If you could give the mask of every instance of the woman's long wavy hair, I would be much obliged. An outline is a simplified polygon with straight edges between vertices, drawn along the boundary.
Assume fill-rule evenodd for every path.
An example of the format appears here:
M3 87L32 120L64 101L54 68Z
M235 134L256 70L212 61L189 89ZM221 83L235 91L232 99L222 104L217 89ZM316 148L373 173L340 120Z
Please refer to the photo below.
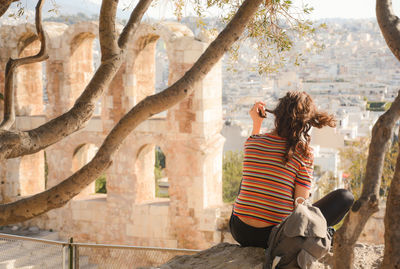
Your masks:
M311 127L321 128L325 126L336 127L336 122L333 115L329 115L325 112L319 112L316 107L311 97L306 92L294 91L289 91L284 97L280 98L277 107L273 110L265 110L275 115L275 130L280 137L286 138L286 151L284 155L284 160L286 164L292 157L296 149L304 156L310 156L311 152L309 145L310 141L310 136L308 133Z

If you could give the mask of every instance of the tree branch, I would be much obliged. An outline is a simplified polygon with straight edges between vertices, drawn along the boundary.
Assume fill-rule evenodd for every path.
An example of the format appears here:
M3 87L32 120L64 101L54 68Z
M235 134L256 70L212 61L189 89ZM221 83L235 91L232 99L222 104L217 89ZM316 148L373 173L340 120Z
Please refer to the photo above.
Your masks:
M373 128L366 168L366 174L363 183L363 187L361 197L354 204L344 220L343 224L336 234L334 242L334 269L349 268L353 268L354 250L354 246L371 215L379 210L378 206L379 198L379 190L383 167L384 157L390 143L390 139L393 134L393 129L395 124L400 117L400 90L397 96L389 110L379 117Z
M0 132L0 158L12 158L35 153L59 141L65 137L83 128L88 121L92 116L95 106L96 101L104 92L120 67L125 58L126 52L119 49L117 42L115 40L114 28L111 23L107 24L109 16L115 15L115 11L109 10L105 7L114 6L109 0L103 0L108 3L102 4L102 11L100 14L100 26L102 38L100 42L110 42L118 47L115 49L105 51L108 55L105 61L102 61L99 67L81 95L76 101L73 107L67 112L35 129L24 131L6 131ZM134 32L138 26L137 21L141 21L148 5L142 5L135 8L132 13L136 14L135 18L129 26L130 30L125 32L124 36L128 39ZM105 31L111 31L108 35ZM112 54L118 51L114 56ZM16 138L19 138L17 143Z
M45 35L43 31L42 24L41 11L45 0L39 0L36 6L36 11L35 20L37 35L41 43L41 47L39 52L35 55L17 59L10 58L7 63L5 71L4 110L4 115L2 123L0 125L0 129L8 130L14 123L15 119L14 90L14 77L16 68L22 65L34 63L42 61L48 58L46 51L46 40Z
M111 60L114 56L119 54L120 50L118 46L117 39L115 19L116 19L116 13L118 4L118 0L103 0L101 6L99 22L99 38L101 50L101 62Z
M0 19L8 9L10 5L14 2L18 2L20 0L0 0Z
M133 35L141 21L139 18L143 18L142 17L152 2L154 0L140 0L140 1L135 8L131 14L130 18L119 37L118 44L121 49L125 49L128 39L128 37Z
M220 59L223 55L239 37L263 0L246 0L228 25L210 45L203 54L186 74L179 80L171 86L162 92L148 97L141 101L126 114L113 129L107 137L93 159L87 164L70 177L52 188L36 195L8 204L0 205L0 225L8 224L27 220L55 208L61 207L77 194L100 175L111 164L112 156L118 149L125 138L131 132L142 122L154 114L162 111L171 107L191 94L193 90L192 85L202 79Z
M389 192L387 197L386 210L384 220L385 231L384 236L385 245L384 252L384 256L380 269L393 268L400 268L400 235L398 231L400 230L400 221L399 223L400 215L400 154L398 154L394 174L390 185Z
M397 59L400 61L400 25L399 18L395 14L392 7L392 0L376 0L376 14L378 23L384 38L388 46Z
M399 91L389 110L379 117L372 130L372 135L368 155L365 178L363 183L363 187L360 199L366 199L372 195L374 195L378 200L379 196L379 190L385 154L390 145L390 139L393 134L393 129L400 116L400 91Z

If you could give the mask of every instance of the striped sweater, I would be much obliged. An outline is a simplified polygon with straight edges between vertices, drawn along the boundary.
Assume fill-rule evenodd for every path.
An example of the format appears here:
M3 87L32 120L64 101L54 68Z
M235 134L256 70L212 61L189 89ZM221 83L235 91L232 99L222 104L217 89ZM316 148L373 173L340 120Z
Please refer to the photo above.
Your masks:
M250 136L247 140L244 147L243 175L239 193L234 203L233 214L237 216L251 218L263 221L270 224L277 225L294 210L294 190L296 185L303 186L310 190L313 170L313 156L307 158L302 156L296 151L286 165L282 162L286 146L286 140L280 137L268 134Z

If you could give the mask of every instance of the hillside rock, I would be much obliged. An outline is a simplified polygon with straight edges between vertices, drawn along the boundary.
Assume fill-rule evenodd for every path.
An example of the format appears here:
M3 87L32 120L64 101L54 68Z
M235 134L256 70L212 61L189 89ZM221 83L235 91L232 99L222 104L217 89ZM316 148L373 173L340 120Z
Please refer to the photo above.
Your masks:
M221 243L211 248L203 251L202 251L194 255L188 255L178 256L172 259L168 262L160 267L160 269L186 269L188 268L205 269L213 268L218 269L240 269L247 268L262 269L265 253L264 249L252 247L239 247L241 246L227 243Z
M263 248L241 247L239 245L226 243L221 243L211 248L192 255L177 256L158 268L157 269L231 269L262 269L263 262L265 257L265 252ZM379 245L357 243L354 250L355 255L354 266L355 269L378 269L383 257L384 245ZM315 263L313 269L330 269L332 261L332 253L330 252L319 262ZM148 269L156 269L153 267Z

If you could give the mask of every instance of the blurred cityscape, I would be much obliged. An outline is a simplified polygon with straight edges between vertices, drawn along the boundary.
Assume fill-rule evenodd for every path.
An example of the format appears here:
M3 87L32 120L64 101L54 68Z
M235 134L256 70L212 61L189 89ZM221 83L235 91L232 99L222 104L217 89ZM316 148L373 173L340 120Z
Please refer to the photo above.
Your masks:
M390 105L397 95L400 80L399 63L389 50L382 36L375 20L362 19L358 20L342 19L325 20L327 27L316 34L317 40L307 42L299 40L294 42L295 46L292 55L311 47L314 41L322 42L325 48L316 53L310 52L304 56L304 62L299 66L286 66L274 74L260 76L257 72L246 71L247 66L257 64L257 51L250 49L244 50L247 54L240 54L236 73L226 71L226 63L223 74L223 105L224 125L222 133L227 138L224 150L242 150L242 146L251 131L252 125L248 112L256 100L264 101L268 107L273 108L280 97L290 90L303 90L311 94L319 109L324 110L335 115L337 122L337 128L312 129L312 143L314 150L314 164L318 167L317 182L319 177L326 177L327 173L335 179L335 187L343 187L345 183L344 179L347 175L342 173L341 168L339 150L351 143L365 137L369 137L373 126L377 119ZM265 121L263 131L267 132L273 129L273 116Z

